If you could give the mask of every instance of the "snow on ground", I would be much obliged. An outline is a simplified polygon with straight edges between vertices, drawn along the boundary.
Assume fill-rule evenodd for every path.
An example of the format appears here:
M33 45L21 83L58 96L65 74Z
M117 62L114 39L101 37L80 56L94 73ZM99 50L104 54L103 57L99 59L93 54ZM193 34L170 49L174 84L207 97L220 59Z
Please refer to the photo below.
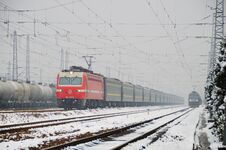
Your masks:
M161 136L158 140L152 143L151 142L156 135L154 135L150 136L145 139L131 144L124 148L123 150L139 149L143 149L162 150L192 150L194 141L194 135L199 118L200 114L203 110L202 106L201 108L197 108L193 111L186 115L180 118L179 121L177 120L170 124L169 124L166 129L165 127L166 133ZM164 132L164 131L165 130L161 131ZM178 124L176 123L179 122Z
M142 113L115 117L102 119L91 121L78 122L55 126L33 129L29 130L31 134L21 134L20 136L22 140L16 141L15 142L13 137L9 137L6 139L2 139L0 136L0 147L4 149L19 149L23 148L26 149L29 147L35 147L39 145L37 144L43 144L43 141L47 141L54 140L61 138L75 137L79 135L84 134L88 132L94 133L99 131L113 128L118 127L122 127L133 123L142 121L169 113L170 112L184 108L186 107L178 107L174 108L171 108L158 110ZM95 111L95 114L104 113L116 112L121 111L143 109L141 107L137 108L129 107L131 108L125 108L103 109L99 110L101 111L95 110L83 110L83 115L90 115L90 111ZM147 109L149 107L145 107L143 108ZM36 142L31 142L31 141L35 141Z
M213 133L212 129L213 123L208 123L209 115L208 111L206 110L204 110L200 118L200 122L197 130L196 143L196 147L200 147L198 148L202 150L209 149L214 150L218 150L219 147L222 147L222 142L219 142L219 138L212 134Z
M77 110L64 111L48 112L26 112L8 113L1 113L0 111L0 125L12 124L19 123L23 123L40 121L57 119L66 118L76 117L92 115L110 113L119 112L132 111L148 109L152 110L155 109L166 107L166 108L170 106L150 106L148 107L127 107L121 108L123 107L115 108L101 108L95 109Z
M102 140L96 140L96 141L83 144L81 144L77 146L68 147L67 149L71 149L82 150L84 149L89 150L100 150L113 149L117 146L119 146L125 142L128 141L132 140L132 139L141 135L146 132L154 129L167 122L176 117L180 115L185 112L178 112L178 113L159 119L155 120L150 123L145 123L147 124L142 125L142 127L136 127L132 129L130 129L131 133L127 134L117 137L111 137L111 139L106 141ZM139 149L139 147L133 146L128 148L129 150L134 149ZM139 143L139 146L143 144L141 143Z

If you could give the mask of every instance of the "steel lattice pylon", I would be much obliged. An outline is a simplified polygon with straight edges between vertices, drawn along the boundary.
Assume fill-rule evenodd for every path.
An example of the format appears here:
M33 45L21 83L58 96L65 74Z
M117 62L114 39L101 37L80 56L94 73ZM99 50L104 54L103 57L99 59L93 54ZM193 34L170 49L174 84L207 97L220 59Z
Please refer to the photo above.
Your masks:
M215 13L213 15L213 23L212 34L211 45L211 49L209 55L209 74L213 79L213 73L214 67L215 67L219 52L220 52L221 44L222 41L224 36L224 0L216 0L216 4Z
M213 45L214 51L214 57L213 55L214 60L214 64L216 63L217 53L218 55L221 47L221 43L223 39L224 35L224 0L216 0L215 16L214 25L214 41Z

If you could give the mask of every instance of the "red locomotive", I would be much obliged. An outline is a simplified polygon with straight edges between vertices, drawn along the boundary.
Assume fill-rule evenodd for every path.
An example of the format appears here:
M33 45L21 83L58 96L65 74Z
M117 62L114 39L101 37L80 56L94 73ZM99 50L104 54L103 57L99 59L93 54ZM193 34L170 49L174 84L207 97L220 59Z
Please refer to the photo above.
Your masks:
M64 70L57 75L57 79L56 96L58 100L58 105L66 109L69 109L75 106L79 108L85 106L90 105L90 103L95 103L97 101L104 100L104 77L100 75L96 74L93 73L93 72L83 68L81 67L74 66L70 67L70 70Z

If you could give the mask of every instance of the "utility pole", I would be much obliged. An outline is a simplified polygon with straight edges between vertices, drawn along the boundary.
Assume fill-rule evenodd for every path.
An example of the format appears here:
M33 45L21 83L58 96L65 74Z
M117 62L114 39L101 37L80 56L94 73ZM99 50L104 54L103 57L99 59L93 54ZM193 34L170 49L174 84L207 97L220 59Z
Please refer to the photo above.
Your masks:
M26 82L29 83L30 81L30 38L28 34L27 36L27 42L26 57Z
M88 66L88 70L92 70L91 66L92 66L93 61L91 60L95 57L94 56L88 55L84 56L82 56L85 60Z
M60 56L61 56L61 60L60 69L63 70L65 69L64 58L64 51L65 50L61 49Z
M14 31L13 40L13 66L12 75L12 79L13 81L17 81L18 79L18 67L17 52L17 35L16 31Z
M40 83L42 83L42 68L40 68Z
M7 67L8 71L7 76L9 77L7 77L9 81L10 79L11 81L11 62L9 60L8 65L8 69Z

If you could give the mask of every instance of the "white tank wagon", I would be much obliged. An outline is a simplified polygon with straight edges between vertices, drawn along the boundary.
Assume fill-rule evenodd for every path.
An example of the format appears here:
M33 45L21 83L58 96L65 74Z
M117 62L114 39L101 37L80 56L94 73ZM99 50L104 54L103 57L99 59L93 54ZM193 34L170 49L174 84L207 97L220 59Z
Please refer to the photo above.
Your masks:
M14 89L13 90L13 94L14 92L12 99L13 100L18 103L23 103L23 100L25 92L22 84L17 82L11 81L6 81L12 86L10 88Z
M52 95L52 91L50 87L46 85L38 85L41 90L41 99L39 100L43 101L47 101L51 99Z
M0 86L1 100L3 101L7 101L5 100L9 101L13 100L15 94L14 93L14 88L12 88L12 86L10 82L4 81L0 81L1 85L0 83L1 88Z
M30 92L30 85L26 83L22 83L23 88L24 92L24 93L23 101L25 102L29 102L29 98L31 90Z
M41 100L42 96L42 92L40 86L39 86L36 84L30 84L30 93L29 100L34 103L37 102L39 102Z
M49 102L55 104L53 105L57 105L56 96L56 85L52 84L50 84L49 87L51 88L52 94Z
M4 93L4 86L3 88L4 84L0 79L0 98L1 100Z
M0 107L3 108L18 108L41 107L51 107L56 106L55 90L55 86L43 85L33 84L21 82L11 81L1 81L0 79Z

